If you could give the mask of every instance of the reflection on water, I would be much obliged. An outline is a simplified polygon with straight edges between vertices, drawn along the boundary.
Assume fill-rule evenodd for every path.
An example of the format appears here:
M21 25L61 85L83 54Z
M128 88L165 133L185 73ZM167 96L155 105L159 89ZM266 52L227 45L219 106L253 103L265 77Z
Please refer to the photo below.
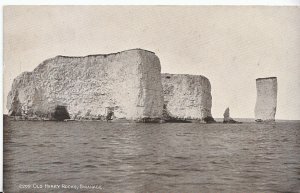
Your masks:
M158 124L122 123L90 122L49 122L11 121L4 126L4 192L11 192L166 192L300 192L300 123L295 122L279 123L268 125L251 123L239 124L211 124L207 125L190 123ZM100 185L103 190L47 189L20 189L20 184L34 184Z

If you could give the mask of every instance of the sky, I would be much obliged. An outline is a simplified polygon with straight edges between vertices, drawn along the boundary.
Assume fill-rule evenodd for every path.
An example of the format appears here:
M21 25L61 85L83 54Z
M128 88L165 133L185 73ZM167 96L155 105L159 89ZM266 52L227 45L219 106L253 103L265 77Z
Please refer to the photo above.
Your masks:
M283 119L300 120L300 7L236 6L5 6L4 11L4 113L7 113L6 104L6 99L14 78L24 71L31 71L46 59L59 55L74 56L82 56L94 54L106 54L134 48L141 48L155 52L161 61L162 72L168 73L204 75L209 79L212 87L212 117L222 117L226 108L230 107L231 118L254 118L254 110L256 98L255 78L276 76L278 80L278 97L276 119Z

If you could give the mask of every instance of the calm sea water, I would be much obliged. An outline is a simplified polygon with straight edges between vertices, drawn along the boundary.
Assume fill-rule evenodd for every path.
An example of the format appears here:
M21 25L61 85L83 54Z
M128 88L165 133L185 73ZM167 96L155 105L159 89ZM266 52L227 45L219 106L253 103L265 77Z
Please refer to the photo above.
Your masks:
M239 124L211 124L177 123L155 124L128 123L84 122L43 122L21 121L10 121L5 124L4 133L4 191L8 193L23 192L65 192L108 192L198 192L300 192L300 122L280 122L273 125L249 123ZM81 185L94 185L94 189L89 188L75 189ZM60 185L60 188L47 188L45 184L52 185ZM62 188L61 185L70 185Z

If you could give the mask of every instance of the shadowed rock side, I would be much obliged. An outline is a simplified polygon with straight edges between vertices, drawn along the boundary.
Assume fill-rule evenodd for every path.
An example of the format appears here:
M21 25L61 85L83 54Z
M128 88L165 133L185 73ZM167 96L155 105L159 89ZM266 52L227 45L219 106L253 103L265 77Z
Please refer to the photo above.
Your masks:
M277 78L275 77L270 77L266 78L260 78L256 79L257 98L256 102L255 111L255 118L257 122L268 121L275 121L275 117L277 105Z
M108 113L113 112L114 118L119 119L138 120L155 120L160 118L162 114L163 105L161 77L160 73L161 69L159 58L154 53L140 49L135 49L106 55L94 55L82 57L74 57L58 56L47 60L42 63L32 72L24 72L15 79L8 97L7 107L11 116L35 117L45 119L55 119L54 115L58 107L62 112L62 107L66 107L65 118L68 114L72 119L106 119Z
M198 75L172 74L162 74L162 79L164 99L164 105L163 116L166 121L176 122L181 121L197 120L203 122L209 123L216 121L212 118L211 111L212 101L211 90L211 86L209 81L206 77Z

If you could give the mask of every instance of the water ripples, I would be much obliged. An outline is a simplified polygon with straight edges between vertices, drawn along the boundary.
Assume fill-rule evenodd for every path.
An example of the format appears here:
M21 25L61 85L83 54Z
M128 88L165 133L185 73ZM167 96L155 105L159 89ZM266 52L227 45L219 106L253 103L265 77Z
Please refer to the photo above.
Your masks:
M22 184L42 183L53 184L98 184L103 187L102 192L300 192L300 122L277 123L274 125L269 125L248 123L235 125L209 124L211 125L189 123L175 124L153 124L90 122L38 122L24 121L16 122L12 121L6 124L4 131L4 191L9 192L23 192L17 185ZM43 190L39 192L57 192L57 190ZM59 190L63 193L73 192L69 190Z

